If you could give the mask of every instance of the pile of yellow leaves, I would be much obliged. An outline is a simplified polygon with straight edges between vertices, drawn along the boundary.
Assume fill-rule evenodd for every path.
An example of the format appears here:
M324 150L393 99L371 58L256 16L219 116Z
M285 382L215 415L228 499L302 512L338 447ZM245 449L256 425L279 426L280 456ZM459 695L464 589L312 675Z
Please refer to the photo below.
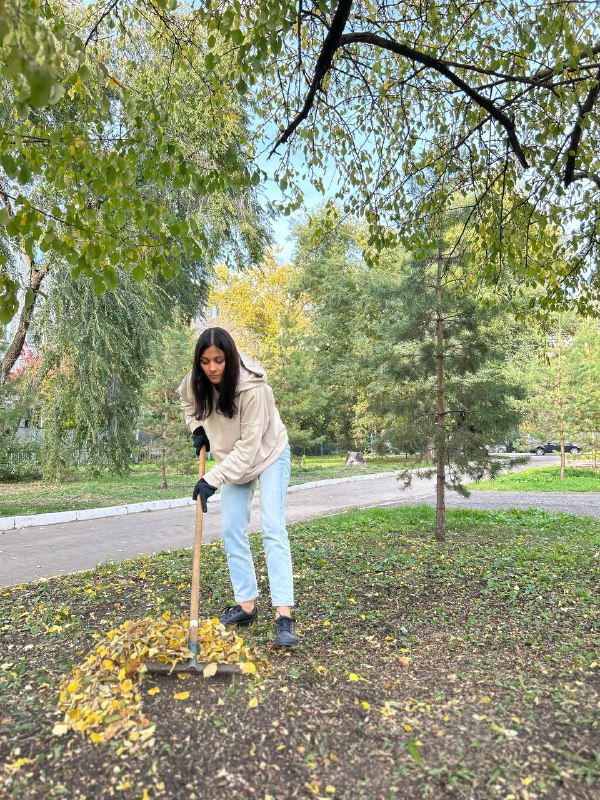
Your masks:
M152 660L175 664L187 660L191 655L188 646L188 632L189 624L187 620L171 620L169 611L157 619L147 618L137 621L126 621L118 628L109 632L103 641L90 652L81 666L75 667L62 684L59 699L59 710L65 714L63 722L54 726L53 733L60 736L71 729L87 736L94 742L123 740L118 752L133 751L143 745L152 743L155 726L143 715L140 688L141 681L146 670L143 661ZM206 677L215 674L217 663L240 663L241 671L252 674L257 670L241 638L226 628L215 618L200 621L198 636L198 662L210 665L205 671Z

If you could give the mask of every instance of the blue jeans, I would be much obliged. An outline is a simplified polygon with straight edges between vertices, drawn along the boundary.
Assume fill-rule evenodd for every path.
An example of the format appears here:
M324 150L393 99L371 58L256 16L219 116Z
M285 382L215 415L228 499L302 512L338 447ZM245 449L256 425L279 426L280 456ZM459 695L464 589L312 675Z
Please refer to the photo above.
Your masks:
M290 449L287 445L280 457L259 476L260 494L260 513L262 532L272 604L274 606L294 606L293 578L290 545L285 523L285 505L291 465ZM251 504L257 480L244 484L222 484L221 489L221 513L223 538L235 601L239 603L251 601L257 598L258 592L255 570L248 538Z

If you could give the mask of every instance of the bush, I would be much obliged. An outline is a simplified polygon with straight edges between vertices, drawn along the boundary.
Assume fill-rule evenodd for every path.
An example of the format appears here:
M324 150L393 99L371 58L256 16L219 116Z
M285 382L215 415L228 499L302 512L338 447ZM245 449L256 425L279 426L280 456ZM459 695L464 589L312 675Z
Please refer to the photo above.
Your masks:
M25 439L16 434L9 434L1 437L0 444L0 481L14 481L28 479L33 479L41 477L41 469L39 461L39 444L35 439L29 438Z

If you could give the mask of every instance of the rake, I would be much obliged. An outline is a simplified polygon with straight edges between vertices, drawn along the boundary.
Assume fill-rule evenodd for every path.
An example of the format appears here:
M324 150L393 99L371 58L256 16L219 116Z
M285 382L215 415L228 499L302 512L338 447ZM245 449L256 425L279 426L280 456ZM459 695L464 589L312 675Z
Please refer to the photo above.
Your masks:
M174 675L184 673L202 675L207 663L198 662L198 625L200 569L202 538L203 513L200 495L196 501L195 536L193 554L189 632L188 647L192 654L188 661L173 665L169 662L155 661L145 661L144 665L149 673ZM216 670L216 674L230 675L235 674L241 674L239 664L219 663ZM206 451L204 446L200 449L199 464L199 480L205 475Z

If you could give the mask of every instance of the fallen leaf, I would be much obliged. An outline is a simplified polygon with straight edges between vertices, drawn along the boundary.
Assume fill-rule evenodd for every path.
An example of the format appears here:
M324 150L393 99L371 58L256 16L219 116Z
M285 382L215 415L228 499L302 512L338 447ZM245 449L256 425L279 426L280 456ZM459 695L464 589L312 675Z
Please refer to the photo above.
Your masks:
M172 696L177 700L184 700L188 699L190 695L189 691L186 691L182 692L176 693Z
M248 708L256 708L258 705L258 699L255 695L254 697L252 697L248 703Z

